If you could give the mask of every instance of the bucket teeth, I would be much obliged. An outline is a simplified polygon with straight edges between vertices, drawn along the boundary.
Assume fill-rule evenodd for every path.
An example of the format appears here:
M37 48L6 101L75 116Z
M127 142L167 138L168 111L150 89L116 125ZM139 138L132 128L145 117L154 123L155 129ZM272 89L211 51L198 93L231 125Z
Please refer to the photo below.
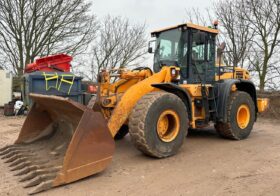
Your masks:
M1 157L4 153L5 154L6 151L10 148L12 147L10 146L6 146L0 149L0 155Z
M0 152L4 151L10 147L11 147L11 145L7 145L9 146L6 146L0 149Z
M15 174L13 175L18 176L28 174L30 172L37 169L38 169L42 168L36 165L33 166L28 166L22 169Z
M0 149L0 156L2 153L3 152L9 149L15 148L19 148L19 146L17 145L10 145L6 146Z
M34 162L28 161L24 161L26 162L23 162L20 164L12 168L11 171L21 170L22 169L30 167L28 166L37 165L43 165L49 162L47 161Z
M1 158L3 159L7 159L12 157L12 156L24 153L28 153L30 151L24 150L12 150L6 154Z
M13 155L13 156L9 158L5 161L3 162L5 163L9 163L14 161L22 157L19 155Z
M23 162L20 164L10 169L10 171L14 171L19 170L31 165L31 162L30 161L27 161Z
M53 180L49 180L44 182L43 182L35 187L35 188L28 193L29 194L31 195L34 194L50 189L53 185Z
M15 155L14 155L6 160L5 163L8 163L13 162L22 158L29 157L33 154L24 154L26 155L21 154L17 154Z
M9 167L13 167L18 165L23 162L28 161L29 158L27 157L22 157L24 158L20 158L12 162L9 166Z
M55 167L57 168L53 168L47 169L49 168L43 169L37 169L30 172L24 176L18 181L22 182L25 181L30 180L40 175L53 173L57 173L60 169L62 167Z
M32 171L25 175L21 178L20 178L19 182L22 182L33 179L34 178L39 175L45 174L49 173L45 170L34 170L36 171Z
M52 180L56 177L56 173L53 173L49 174L43 174L36 177L31 180L22 187L26 188L30 187L35 186L45 181Z
M13 151L19 150L23 150L23 147L18 146L14 145L10 146L7 146L5 149L5 147L0 150L0 156L2 156Z

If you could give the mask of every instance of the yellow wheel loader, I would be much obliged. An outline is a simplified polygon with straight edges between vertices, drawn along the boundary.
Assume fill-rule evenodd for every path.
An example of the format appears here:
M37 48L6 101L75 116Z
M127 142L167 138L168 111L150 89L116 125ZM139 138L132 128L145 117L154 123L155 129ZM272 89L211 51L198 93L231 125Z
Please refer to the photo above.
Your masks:
M15 175L19 176L25 187L33 187L29 193L35 193L78 180L102 171L110 164L114 150L114 138L119 139L129 132L132 141L138 150L147 155L158 158L163 158L176 154L184 142L189 128L196 129L208 126L212 121L215 125L218 134L225 138L237 140L241 140L248 137L257 118L257 113L265 110L269 100L257 98L255 85L249 80L249 75L246 70L235 67L228 67L221 63L221 51L216 55L216 37L218 33L218 29L204 27L188 23L153 32L154 42L155 47L149 47L149 52L154 53L154 72L149 68L141 67L131 70L121 68L117 70L103 70L98 76L99 87L97 97L93 98L87 106L82 105L61 97L33 94L29 95L34 103L14 145L4 147L0 152L2 159L8 163ZM218 50L222 51L222 47Z

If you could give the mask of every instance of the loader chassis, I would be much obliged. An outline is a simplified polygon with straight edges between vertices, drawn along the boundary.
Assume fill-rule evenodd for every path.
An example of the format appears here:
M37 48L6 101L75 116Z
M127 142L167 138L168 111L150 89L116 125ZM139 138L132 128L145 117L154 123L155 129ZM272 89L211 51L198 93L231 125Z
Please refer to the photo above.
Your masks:
M133 108L139 99L146 94L153 91L163 90L167 92L172 93L180 97L186 106L190 123L192 129L208 126L210 121L215 123L219 121L226 122L226 113L225 109L230 93L237 90L248 91L254 102L257 110L257 104L255 87L253 83L244 79L248 78L246 70L238 68L234 70L235 72L218 72L215 52L216 50L216 45L215 41L218 30L206 28L194 28L184 25L180 25L175 28L167 29L163 31L152 32L152 36L156 38L156 44L154 54L154 63L153 68L156 73L152 74L150 70L146 68L131 71L119 70L118 74L111 74L105 71L100 74L100 87L101 95L97 105L102 105L103 111L109 120L108 125L113 136L118 132L123 124L128 124L128 118ZM114 83L109 82L116 76L120 79ZM218 73L223 80L217 80ZM236 70L243 75L237 75Z
M217 61L215 53L215 40L218 33L217 29L198 26L188 23L153 32L152 36L156 38L156 44L154 52L154 72L149 68L140 66L130 71L124 68L101 71L98 76L99 86L97 96L92 98L88 107L61 97L30 94L33 105L14 145L8 146L0 149L0 155L20 177L20 181L25 183L24 187L34 187L30 193L37 193L53 187L72 182L103 171L111 161L114 150L114 139L119 139L129 132L133 143L144 154L158 158L163 158L176 154L182 145L189 128L195 129L207 126L213 122L219 135L225 138L239 140L247 138L252 129L258 113L266 109L268 101L263 99L257 99L255 85L249 80L249 75L246 70L234 67L229 68L221 64L221 60Z

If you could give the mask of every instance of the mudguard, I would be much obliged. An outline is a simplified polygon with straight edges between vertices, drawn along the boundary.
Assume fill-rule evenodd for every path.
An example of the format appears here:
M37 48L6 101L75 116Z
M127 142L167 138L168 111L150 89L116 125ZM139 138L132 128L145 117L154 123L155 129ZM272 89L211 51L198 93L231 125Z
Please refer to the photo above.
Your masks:
M216 84L215 85L215 94L217 97L217 111L218 115L217 117L217 121L226 123L227 117L227 107L226 107L230 97L230 93L233 85L235 84L238 90L241 91L247 92L252 98L255 104L256 118L257 120L257 114L258 110L257 103L257 98L255 85L251 81L247 80L237 79L227 79L229 80L224 80Z

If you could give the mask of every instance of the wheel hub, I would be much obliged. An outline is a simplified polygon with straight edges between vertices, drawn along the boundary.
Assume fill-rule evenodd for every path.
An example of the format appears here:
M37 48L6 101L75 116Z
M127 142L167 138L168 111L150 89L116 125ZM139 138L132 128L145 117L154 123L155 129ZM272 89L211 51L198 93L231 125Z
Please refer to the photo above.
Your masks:
M165 110L160 116L157 123L157 132L160 139L165 142L170 142L174 140L177 136L179 132L180 124L179 117L177 113L171 110Z
M237 115L237 123L239 127L239 128L244 129L248 126L250 119L250 110L248 106L249 105L243 104L238 108Z

